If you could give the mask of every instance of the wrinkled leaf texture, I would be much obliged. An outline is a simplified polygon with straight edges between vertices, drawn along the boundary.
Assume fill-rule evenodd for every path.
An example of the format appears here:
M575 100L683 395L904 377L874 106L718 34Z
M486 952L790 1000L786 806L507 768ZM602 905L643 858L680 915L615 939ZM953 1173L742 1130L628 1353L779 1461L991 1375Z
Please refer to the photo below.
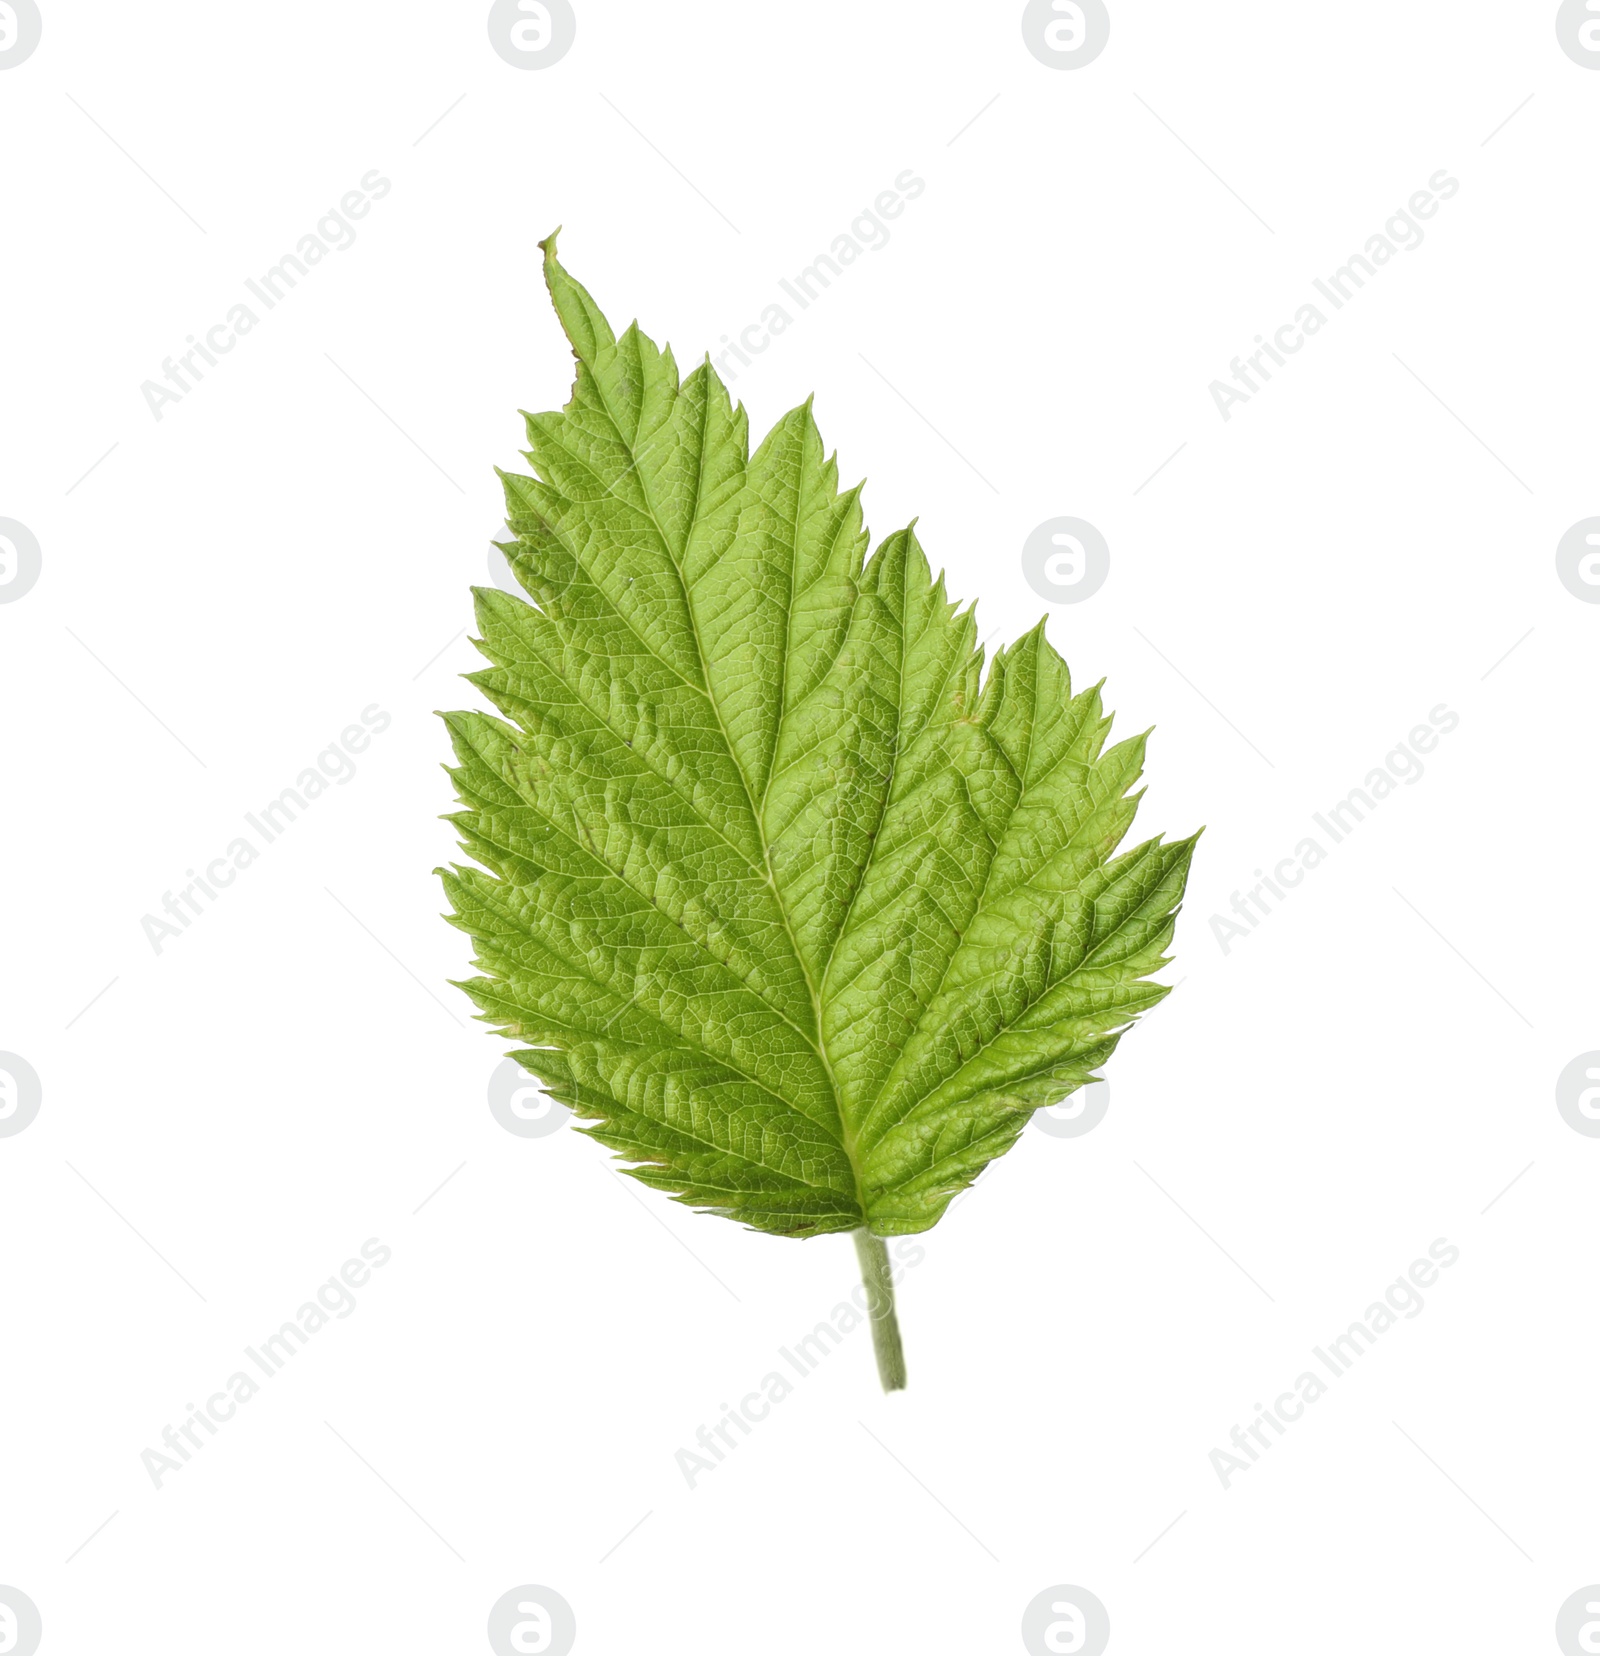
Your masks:
M799 1237L865 1226L882 1237L926 1230L1041 1108L1092 1080L1130 1023L1169 991L1157 984L1195 841L1151 839L1117 855L1135 815L1146 737L1110 745L1098 686L1076 693L1042 623L983 667L973 612L949 601L909 527L868 552L859 485L842 491L808 403L784 416L751 456L746 417L707 361L681 380L673 358L632 325L617 338L591 297L557 262L554 237L543 244L547 285L578 364L567 408L525 417L532 477L502 474L513 541L502 547L531 604L489 587L474 590L484 669L468 676L500 713L450 713L462 847L477 865L441 871L457 925L473 937L480 976L462 985L489 1024L527 1045L514 1056L644 1183L763 1231Z

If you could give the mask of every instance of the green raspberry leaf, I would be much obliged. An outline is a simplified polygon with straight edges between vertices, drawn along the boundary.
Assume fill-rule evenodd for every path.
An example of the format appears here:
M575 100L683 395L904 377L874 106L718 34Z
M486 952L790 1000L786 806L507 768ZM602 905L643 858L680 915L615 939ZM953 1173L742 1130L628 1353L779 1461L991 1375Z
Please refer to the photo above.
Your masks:
M641 1180L691 1205L785 1237L863 1229L875 1238L925 1231L1042 1108L1093 1079L1133 1020L1169 992L1149 978L1163 966L1195 841L1152 839L1117 854L1135 816L1145 737L1110 745L1098 687L1076 693L1041 624L984 666L972 611L950 602L909 527L868 553L858 487L842 490L808 403L785 416L750 455L746 417L707 361L687 375L635 325L617 337L588 293L558 263L553 236L544 245L546 281L578 364L572 399L562 412L525 416L532 476L505 475L510 563L532 604L483 587L474 591L485 669L468 676L500 713L450 713L462 845L476 865L441 871L457 925L473 937L480 976L462 986L497 1030L528 1044L514 1056Z

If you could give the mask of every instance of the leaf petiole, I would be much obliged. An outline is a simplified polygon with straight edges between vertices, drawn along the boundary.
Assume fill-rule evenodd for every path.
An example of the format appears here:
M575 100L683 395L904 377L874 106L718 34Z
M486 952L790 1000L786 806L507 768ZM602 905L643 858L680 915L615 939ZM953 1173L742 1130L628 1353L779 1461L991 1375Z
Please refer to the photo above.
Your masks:
M872 1325L874 1347L880 1380L885 1394L906 1388L906 1369L895 1305L893 1285L886 1243L863 1227L853 1232L868 1300L868 1310Z

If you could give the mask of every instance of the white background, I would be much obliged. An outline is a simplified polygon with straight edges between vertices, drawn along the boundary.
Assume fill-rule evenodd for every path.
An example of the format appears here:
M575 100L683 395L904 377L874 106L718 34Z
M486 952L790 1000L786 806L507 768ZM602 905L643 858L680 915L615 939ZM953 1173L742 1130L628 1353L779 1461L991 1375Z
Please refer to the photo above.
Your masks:
M1593 968L1597 608L1557 582L1555 543L1597 505L1594 157L1600 84L1558 49L1552 3L1426 0L1400 8L1114 0L1110 47L1081 71L1053 72L1024 49L1017 6L579 2L576 46L551 68L519 72L490 50L482 6L46 3L40 50L0 78L4 310L0 509L39 537L42 577L0 616L6 868L0 1040L43 1078L38 1120L0 1145L0 1577L41 1607L45 1652L480 1651L490 1604L522 1582L552 1586L575 1608L579 1652L1014 1651L1035 1594L1078 1583L1108 1606L1113 1652L1553 1651L1557 1607L1600 1573L1594 1392L1599 1147L1557 1114L1556 1075L1600 1040ZM1004 638L1037 618L1019 549L1044 518L1086 517L1112 547L1107 585L1049 622L1081 685L1103 676L1123 734L1153 725L1143 831L1206 827L1167 979L1182 986L1118 1052L1107 1119L1083 1138L1030 1133L938 1227L900 1293L911 1388L885 1400L861 1331L693 1490L673 1459L857 1280L848 1238L788 1243L696 1215L630 1183L576 1133L513 1138L485 1104L501 1049L448 984L468 959L430 870L453 855L440 709L472 704L469 600L526 409L565 402L571 363L540 284L535 242L560 223L563 257L620 326L635 315L687 363L749 322L907 167L927 190L734 386L761 431L808 392L879 537L915 514L930 557ZM338 1320L158 1491L139 1458L372 1236L394 1253ZM1425 1301L1226 1490L1208 1458L1441 1236L1461 1250ZM393 188L327 260L159 422L139 389L374 168ZM1260 394L1223 421L1208 391L1443 167L1460 193ZM140 924L373 703L393 725L199 920L157 955ZM1209 923L1442 703L1460 726L1269 918L1225 954Z

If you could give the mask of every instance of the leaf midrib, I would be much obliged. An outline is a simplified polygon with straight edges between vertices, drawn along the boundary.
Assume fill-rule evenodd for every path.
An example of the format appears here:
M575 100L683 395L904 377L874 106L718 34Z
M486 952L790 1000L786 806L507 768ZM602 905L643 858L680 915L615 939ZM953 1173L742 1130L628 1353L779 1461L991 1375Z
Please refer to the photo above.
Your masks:
M770 848L745 771L727 731L702 641L697 617L683 569L659 517L648 478L635 459L633 470L648 517L677 579L707 697L717 720L718 730L743 791L763 853L766 880L808 991L815 1030L811 1043L828 1079L842 1146L852 1172L857 1203L865 1220L868 1207L852 1130L844 1117L839 1086L823 1039L820 996L801 949L771 867ZM611 406L599 372L590 369L599 404L620 441L632 456L635 444L625 434ZM710 403L709 395L701 405L701 440L696 453L695 513L690 516L686 539L697 522L705 459L704 424ZM741 460L741 490L747 483L750 457L746 451ZM681 383L674 392L674 409L681 391ZM791 562L791 603L793 588L793 571Z
M547 940L539 937L538 943L552 958L597 989L622 1000L680 1043L691 1045L690 1037L643 1001L594 974L585 958L577 958L560 952ZM830 1124L808 1114L794 1102L742 1067L731 1055L725 1056L700 1046L694 1046L706 1059L825 1132L830 1131ZM509 912L495 897L471 883L467 887L483 906L494 910L513 926L521 926L521 917ZM548 1021L561 1023L578 1035L592 1035L544 1010L538 1010L536 1015ZM637 1044L619 1036L614 1038L619 1045L632 1046ZM502 976L498 981L510 984L515 980ZM757 996L769 1005L764 996ZM509 996L512 1004L519 1004Z

